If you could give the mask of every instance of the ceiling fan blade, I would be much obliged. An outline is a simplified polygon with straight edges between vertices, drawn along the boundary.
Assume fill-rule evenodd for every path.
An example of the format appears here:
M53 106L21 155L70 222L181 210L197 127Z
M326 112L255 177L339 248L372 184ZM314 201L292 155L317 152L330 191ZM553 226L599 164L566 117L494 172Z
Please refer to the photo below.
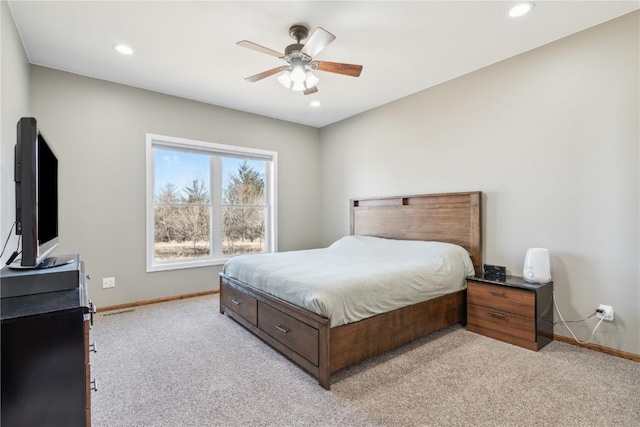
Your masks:
M280 67L274 68L252 76L251 76L244 79L250 82L256 82L270 76L278 73L285 70L290 67L285 65Z
M317 27L309 38L307 42L301 50L301 53L314 57L319 53L327 46L337 38L332 34L320 27Z
M363 66L359 65L321 61L317 61L317 70L329 72L346 75L354 77L359 77L361 73Z
M305 95L309 95L318 92L318 90L317 85L303 91L304 96Z
M254 43L246 40L243 40L236 43L239 46L254 50L260 52L279 58L281 58L285 55L276 51Z

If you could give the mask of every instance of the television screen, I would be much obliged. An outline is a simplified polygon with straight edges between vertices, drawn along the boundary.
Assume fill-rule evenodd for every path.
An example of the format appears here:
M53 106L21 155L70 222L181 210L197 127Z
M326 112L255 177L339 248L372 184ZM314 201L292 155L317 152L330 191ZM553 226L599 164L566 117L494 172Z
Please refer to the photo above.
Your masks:
M43 262L58 244L58 160L41 133L38 129L36 119L32 118L21 118L17 126L17 141L15 149L16 226L16 234L21 235L21 248L20 259L10 266L18 268L37 268L48 265Z
M58 172L58 162L56 157L53 153L40 133L38 133L38 168L37 173L38 177L37 196L37 214L38 243L40 245L58 238L58 184L57 180Z

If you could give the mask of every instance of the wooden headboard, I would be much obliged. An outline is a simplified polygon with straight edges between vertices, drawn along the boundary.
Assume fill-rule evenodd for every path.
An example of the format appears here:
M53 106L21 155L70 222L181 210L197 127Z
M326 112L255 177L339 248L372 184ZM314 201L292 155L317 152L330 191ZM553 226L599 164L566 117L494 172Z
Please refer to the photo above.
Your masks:
M405 240L427 240L453 243L461 246L469 251L477 274L482 272L481 209L481 192L471 192L434 194L392 197L355 199L350 200L350 235L365 235Z

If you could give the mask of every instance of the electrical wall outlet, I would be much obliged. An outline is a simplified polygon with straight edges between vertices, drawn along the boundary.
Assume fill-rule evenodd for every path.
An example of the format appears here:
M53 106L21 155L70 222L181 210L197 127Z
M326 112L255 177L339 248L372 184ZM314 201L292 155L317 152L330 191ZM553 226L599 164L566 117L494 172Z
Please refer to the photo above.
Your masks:
M111 277L107 278L103 278L103 288L111 288L115 287L115 277Z
M614 319L614 311L612 307L607 305L600 304L596 310L596 313L597 317L602 319L606 321L613 321Z

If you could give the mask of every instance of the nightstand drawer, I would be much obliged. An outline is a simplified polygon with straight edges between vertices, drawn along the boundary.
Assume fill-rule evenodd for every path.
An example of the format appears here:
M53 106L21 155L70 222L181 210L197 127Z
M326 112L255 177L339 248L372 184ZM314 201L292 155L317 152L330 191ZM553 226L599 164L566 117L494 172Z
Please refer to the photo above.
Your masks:
M220 289L221 297L221 302L225 307L241 316L254 325L257 325L257 300L254 298L235 289L221 283Z
M467 321L469 325L474 325L481 328L493 330L503 334L509 335L529 341L536 341L536 322L535 318L527 317L483 306L472 304L468 304L467 309Z
M524 317L535 318L536 314L535 293L520 289L515 289L509 287L469 281L467 289L467 302L474 305L492 308L498 311L516 314Z

